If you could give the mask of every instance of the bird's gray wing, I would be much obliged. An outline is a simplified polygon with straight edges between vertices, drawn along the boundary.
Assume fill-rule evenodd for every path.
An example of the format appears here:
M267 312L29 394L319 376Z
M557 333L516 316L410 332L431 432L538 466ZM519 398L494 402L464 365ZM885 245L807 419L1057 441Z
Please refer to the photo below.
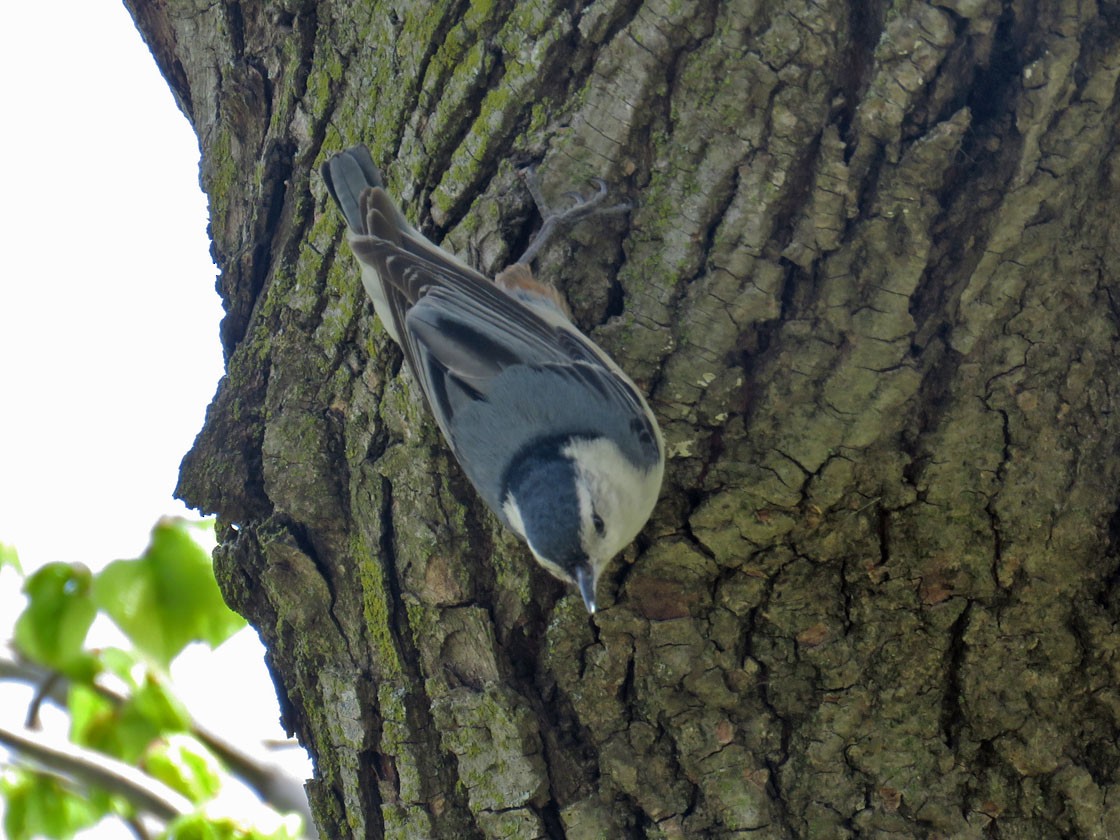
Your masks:
M398 334L403 337L409 312L425 297L423 309L415 314L416 329L437 353L450 369L467 378L486 379L514 359L527 364L562 363L576 360L601 365L601 359L582 337L569 337L568 332L549 323L527 306L496 286L493 282L428 240L409 224L383 187L382 177L365 146L358 145L331 157L321 168L329 192L341 208L349 226L351 247L359 261L376 269ZM403 348L414 369L417 361L416 346ZM437 333L441 327L447 330L442 339ZM500 335L500 343L487 340Z
M419 381L435 418L454 450L467 435L482 431L463 427L483 416L490 418L475 424L489 426L501 416L521 415L523 431L536 434L545 413L551 418L554 433L574 432L581 423L587 433L609 434L636 448L631 454L637 463L659 459L659 437L647 415L645 404L635 387L596 347L569 324L559 325L555 317L545 318L534 309L437 246L412 227L384 190L382 177L365 146L356 146L329 159L322 168L327 187L348 220L351 248L362 263L375 269L392 324L409 366ZM510 423L503 433L511 446ZM501 405L483 406L488 399Z
M620 426L611 433L628 435L643 450L634 457L641 462L658 459L657 435L646 414L644 402L629 379L611 367L589 341L574 330L550 322L483 276L425 241L421 242L389 221L383 190L369 190L368 236L351 238L351 245L358 258L376 266L402 340L402 348L412 371L419 380L434 416L454 449L463 433L456 420L475 402L488 400L504 373L518 367L518 381L528 384L534 381L574 399L584 394L596 410L580 417L587 433L604 433L603 422ZM536 379L523 375L526 368L547 374ZM511 395L502 388L502 397L512 412ZM540 400L545 394L525 394L526 400ZM557 427L556 434L577 430Z

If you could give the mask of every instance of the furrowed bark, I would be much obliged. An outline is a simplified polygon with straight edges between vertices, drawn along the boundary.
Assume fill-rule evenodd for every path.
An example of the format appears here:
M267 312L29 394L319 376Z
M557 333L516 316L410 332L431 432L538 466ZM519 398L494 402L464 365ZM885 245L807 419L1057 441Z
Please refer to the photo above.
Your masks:
M310 795L325 837L468 837L1021 837L1120 836L1117 664L1118 374L1118 18L1108 4L945 2L465 4L126 2L199 138L226 317L221 332L229 368L183 468L178 494L225 524L216 564L227 599L262 632L285 718L317 761ZM628 217L581 227L542 256L538 272L566 293L580 322L650 394L671 451L665 490L645 535L609 571L594 621L483 509L453 462L366 300L316 168L329 152L366 141L410 217L432 237L491 275L523 249L537 220L517 169L535 163L551 197L601 176L636 207Z

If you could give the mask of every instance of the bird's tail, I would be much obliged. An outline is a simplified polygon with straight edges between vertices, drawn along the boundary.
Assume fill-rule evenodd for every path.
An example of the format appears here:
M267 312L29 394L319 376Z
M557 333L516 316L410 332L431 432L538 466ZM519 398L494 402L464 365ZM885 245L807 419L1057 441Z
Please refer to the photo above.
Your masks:
M383 179L368 150L364 145L357 145L333 156L322 165L321 173L331 196L340 207L349 226L355 233L366 234L366 222L361 210L360 196L367 188L383 186Z
M351 230L358 235L369 235L370 231L361 198L366 189L384 187L383 178L366 145L357 145L331 157L321 166L321 173L330 194L342 211ZM402 233L423 238L408 222L397 205L382 192L382 198L376 202L378 210L382 211L386 221L393 225Z

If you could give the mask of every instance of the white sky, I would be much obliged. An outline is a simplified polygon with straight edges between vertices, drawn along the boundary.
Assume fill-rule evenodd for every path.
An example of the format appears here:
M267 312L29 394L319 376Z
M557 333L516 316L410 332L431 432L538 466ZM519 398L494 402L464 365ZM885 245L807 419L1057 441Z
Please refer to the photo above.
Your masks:
M189 513L172 495L182 455L190 448L223 369L217 327L222 314L206 231L207 205L198 185L198 144L122 4L109 0L63 0L51 3L7 3L0 32L0 78L5 79L0 154L5 170L0 225L0 542L16 545L26 572L52 560L80 561L95 569L114 559L139 555L147 543L150 529L161 515ZM187 704L239 732L280 739L274 693L254 634L250 631L212 659L194 656L193 672L180 675L204 689ZM0 575L0 644L20 604L14 575ZM0 692L0 715L10 720L4 698Z
M2 233L5 280L0 285L0 516L0 540L15 544L30 567L52 560L79 560L91 564L137 554L146 545L149 529L161 514L187 511L171 498L179 461L198 432L222 369L217 323L222 315L206 238L207 204L198 186L198 144L122 5L108 0L9 4L0 33L0 61L6 129L0 136L6 168Z

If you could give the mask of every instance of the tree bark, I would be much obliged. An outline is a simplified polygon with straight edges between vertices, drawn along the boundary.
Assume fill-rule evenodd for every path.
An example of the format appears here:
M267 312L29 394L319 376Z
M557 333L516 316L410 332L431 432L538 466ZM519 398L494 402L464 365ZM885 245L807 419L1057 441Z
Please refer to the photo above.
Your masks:
M1118 652L1120 209L1120 7L1086 2L681 2L342 4L125 0L201 141L221 295L227 372L181 475L180 496L221 519L216 566L227 599L261 631L288 725L316 759L310 794L324 837L1050 837L1120 837ZM536 217L517 169L535 163L551 197L601 176L635 206L628 218L583 226L544 254L537 270L571 300L578 321L650 394L671 454L662 499L642 538L605 575L601 612L589 621L577 596L545 575L477 500L450 456L366 298L316 167L329 153L361 140L369 145L408 214L434 239L492 275L526 244Z

